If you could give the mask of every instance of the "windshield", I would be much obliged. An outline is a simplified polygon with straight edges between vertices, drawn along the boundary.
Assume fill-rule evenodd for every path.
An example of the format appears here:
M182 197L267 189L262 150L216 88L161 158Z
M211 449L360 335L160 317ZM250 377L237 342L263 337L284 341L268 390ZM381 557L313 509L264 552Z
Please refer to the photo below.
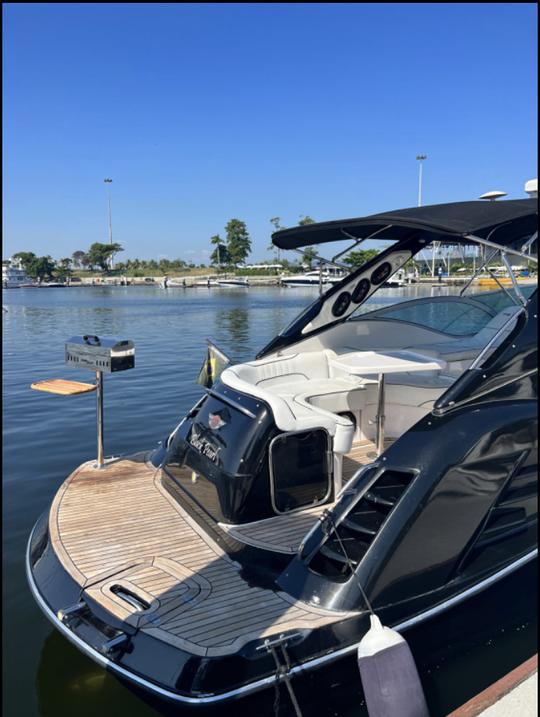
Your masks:
M443 296L431 287L419 287L412 290L395 289L375 294L350 317L349 321L380 319L406 322L456 337L472 335L482 330L497 314L510 307L519 305L515 292L502 290L494 291L480 290L466 296L460 296L460 289L456 287L446 287L446 292ZM529 298L536 288L536 284L519 287L525 298Z

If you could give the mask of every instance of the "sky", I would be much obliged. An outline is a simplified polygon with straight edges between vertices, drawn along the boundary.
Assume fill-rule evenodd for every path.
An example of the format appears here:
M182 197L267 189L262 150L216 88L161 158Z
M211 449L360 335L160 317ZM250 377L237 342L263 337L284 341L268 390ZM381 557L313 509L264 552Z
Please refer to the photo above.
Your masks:
M488 190L504 190L513 198L524 197L523 182L537 176L537 9L535 3L377 3L135 4L97 3L8 3L3 5L3 257L22 250L62 258L108 238L107 186L102 179L110 177L113 239L125 247L119 258L178 258L207 263L211 235L222 233L229 218L245 220L253 242L252 261L270 259L271 217L279 216L283 226L296 226L301 214L322 221L417 205L419 152L424 154L423 204L474 199Z

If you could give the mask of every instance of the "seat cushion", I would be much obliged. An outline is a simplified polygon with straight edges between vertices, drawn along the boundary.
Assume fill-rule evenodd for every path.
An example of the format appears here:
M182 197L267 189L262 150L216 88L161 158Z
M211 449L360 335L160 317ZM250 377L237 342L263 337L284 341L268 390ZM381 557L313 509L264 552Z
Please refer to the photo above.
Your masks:
M277 427L284 431L300 431L315 428L324 428L334 438L334 452L346 452L350 449L354 432L354 424L347 418L336 414L333 410L339 410L339 405L344 405L347 411L347 400L338 401L342 394L353 393L360 390L357 379L328 379L328 356L334 352L321 351L272 358L229 367L221 374L221 381L232 388L259 398L267 403L271 408ZM314 395L314 404L309 400Z
M328 377L329 373L327 351L317 351L300 354L295 354L269 358L238 365L233 367L241 378L264 389L273 387L292 382L302 382L314 379L323 379Z
M315 381L310 381L297 387L294 397L295 401L309 406L326 410L335 413L359 410L366 404L367 382L350 377L350 379L330 379Z

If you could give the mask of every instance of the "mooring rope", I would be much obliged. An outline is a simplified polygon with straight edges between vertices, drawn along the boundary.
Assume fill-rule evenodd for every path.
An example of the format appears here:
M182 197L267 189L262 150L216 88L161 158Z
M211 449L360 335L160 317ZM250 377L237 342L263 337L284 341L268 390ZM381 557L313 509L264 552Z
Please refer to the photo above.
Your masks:
M272 646L268 646L268 650L272 655L276 665L276 696L274 702L274 713L275 717L279 717L279 710L280 700L279 693L280 681L284 681L288 690L289 694L296 716L297 717L303 717L303 715L292 686L289 675L290 663L285 649L283 645L280 645L285 664L281 663L276 652L276 648Z
M352 575L354 575L356 581L366 605L371 615L374 614L374 610L360 581L354 569L354 566L346 550L334 520L333 516L330 511L325 511L324 519L327 519L331 526L333 534L335 535L345 558Z

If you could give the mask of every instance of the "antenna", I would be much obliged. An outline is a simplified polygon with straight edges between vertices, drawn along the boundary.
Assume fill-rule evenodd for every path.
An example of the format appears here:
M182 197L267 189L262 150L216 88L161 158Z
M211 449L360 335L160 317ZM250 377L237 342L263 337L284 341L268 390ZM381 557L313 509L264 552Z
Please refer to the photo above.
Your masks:
M537 178L526 181L524 187L524 191L528 194L530 198L537 198L538 194L538 179Z
M502 197L507 196L507 193L503 191L496 190L494 191L490 191L483 194L478 199L483 200L494 201Z

